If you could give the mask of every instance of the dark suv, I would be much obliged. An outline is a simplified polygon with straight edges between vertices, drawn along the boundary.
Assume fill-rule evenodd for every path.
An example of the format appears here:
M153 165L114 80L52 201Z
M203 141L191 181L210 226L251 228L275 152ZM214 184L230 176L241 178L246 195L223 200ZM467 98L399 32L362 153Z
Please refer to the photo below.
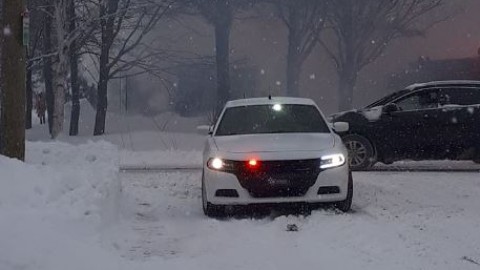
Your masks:
M366 169L374 165L377 161L387 164L400 160L408 159L415 160L437 160L441 159L462 160L471 160L480 163L480 81L442 81L413 85L389 95L375 102L363 109L344 112L336 114L331 117L332 122L347 122L351 125L348 132L340 134L349 151L349 160L352 170Z

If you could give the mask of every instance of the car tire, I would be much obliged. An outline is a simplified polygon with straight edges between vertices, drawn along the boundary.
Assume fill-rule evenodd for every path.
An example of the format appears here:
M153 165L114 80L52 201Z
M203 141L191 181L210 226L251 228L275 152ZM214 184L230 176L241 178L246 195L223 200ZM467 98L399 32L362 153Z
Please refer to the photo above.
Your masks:
M350 211L353 199L353 179L352 174L350 171L349 175L347 192L347 196L345 200L338 202L334 204L337 209L343 212L347 212Z
M343 137L342 139L344 143L348 150L349 156L348 158L350 169L355 171L358 170L364 170L369 168L373 166L376 162L376 156L374 148L370 141L364 137L360 135L354 134L350 134Z
M202 172L202 205L204 214L209 217L224 217L226 213L226 211L225 206L221 205L215 205L209 202L206 195L206 191L204 174Z

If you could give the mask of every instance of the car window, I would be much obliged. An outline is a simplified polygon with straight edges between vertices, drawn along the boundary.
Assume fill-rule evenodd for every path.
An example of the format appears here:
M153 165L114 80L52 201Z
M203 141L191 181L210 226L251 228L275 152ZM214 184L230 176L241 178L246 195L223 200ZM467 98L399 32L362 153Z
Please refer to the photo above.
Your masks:
M462 88L450 88L442 90L445 94L446 100L448 101L443 104L454 105L473 105L480 104L480 88L464 87Z
M276 104L274 105L256 105L227 108L220 122L217 130L215 136L270 133L328 133L330 131L326 123L317 108L311 105L294 105Z
M395 102L402 111L406 111L417 110L437 108L439 105L440 100L439 98L439 94L438 90L427 90L423 91L419 91L407 96L402 98Z
M402 96L406 94L412 90L405 89L393 93L382 98L367 106L365 107L368 108L372 108L378 106L385 105L392 101L393 100Z

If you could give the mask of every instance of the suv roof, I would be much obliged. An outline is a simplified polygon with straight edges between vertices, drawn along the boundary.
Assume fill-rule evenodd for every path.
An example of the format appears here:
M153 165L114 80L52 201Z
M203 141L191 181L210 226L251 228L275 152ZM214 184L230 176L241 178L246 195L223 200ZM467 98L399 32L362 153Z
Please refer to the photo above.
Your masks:
M264 105L281 103L282 104L287 104L310 105L315 105L315 102L313 100L305 98L280 97L275 97L267 98L269 97L265 97L261 98L257 98L241 99L237 100L229 101L226 103L226 107L234 107L254 105Z
M432 87L439 86L475 86L480 87L480 81L468 80L451 80L447 81L435 81L424 83L419 83L413 84L405 88L405 89L412 90L416 90L416 89Z

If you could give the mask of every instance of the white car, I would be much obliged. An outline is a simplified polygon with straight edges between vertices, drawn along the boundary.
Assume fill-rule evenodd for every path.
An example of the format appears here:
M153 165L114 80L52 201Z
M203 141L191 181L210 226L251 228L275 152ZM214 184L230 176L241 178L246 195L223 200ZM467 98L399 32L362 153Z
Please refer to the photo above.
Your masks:
M228 206L257 204L334 202L337 208L343 211L349 211L352 202L353 184L347 160L347 150L340 138L334 131L345 132L348 128L348 123L336 123L330 126L314 101L309 99L269 97L237 100L228 102L220 115L216 124L211 127L203 155L202 192L203 210L207 216L223 216Z

